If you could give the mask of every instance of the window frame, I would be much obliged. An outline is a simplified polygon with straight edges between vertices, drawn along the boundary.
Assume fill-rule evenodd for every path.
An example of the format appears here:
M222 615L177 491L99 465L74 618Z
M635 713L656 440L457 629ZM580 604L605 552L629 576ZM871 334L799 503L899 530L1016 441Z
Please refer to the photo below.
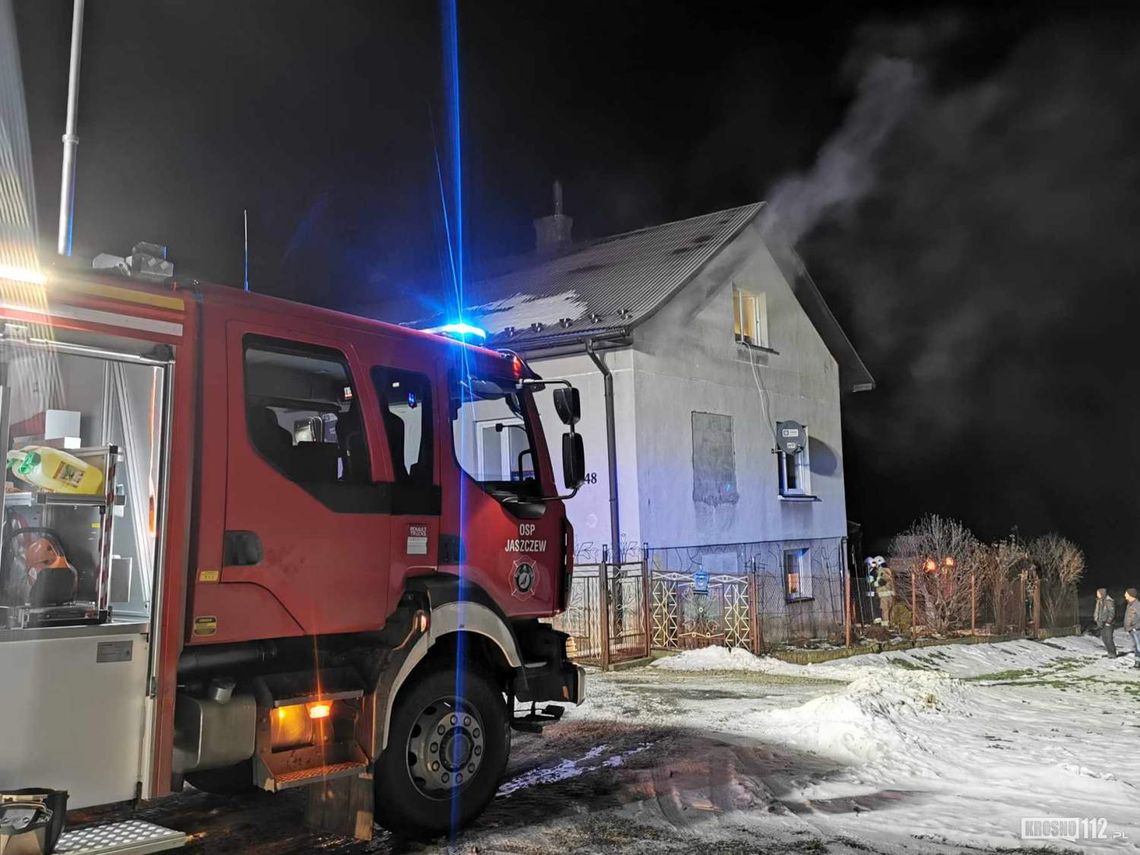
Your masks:
M328 490L357 492L360 487L372 484L372 452L367 437L367 420L361 411L362 405L360 391L347 352L339 347L276 337L247 331L241 338L242 354L242 400L244 412L242 416L246 438L253 452L264 462L285 479L316 495L315 489L325 496ZM365 438L363 449L367 456L359 470L365 474L365 478L312 481L296 478L267 456L254 437L250 421L250 410L257 399L286 401L287 399L251 393L249 354L251 350L308 357L325 360L341 367L347 380L347 388L352 390L353 405L357 408ZM293 437L293 431L279 424L285 430ZM338 412L338 426L343 414ZM293 403L304 403L298 399L293 399Z
M464 404L472 403L475 399L464 398L461 393L459 406L455 407L453 393L459 387L461 369L469 376L482 377L496 383L511 383L516 381L512 378L493 372L478 373L469 369L465 365L457 366L453 365L448 368L446 389L447 409L442 414L446 443L449 447L451 457L461 476L498 501L515 514L520 514L523 503L535 503L544 495L543 472L537 457L536 430L540 429L541 417L531 389L527 387L518 388L513 394L517 395L526 415L522 419L535 467L535 475L532 490L509 489L508 485L525 485L526 481L481 481L468 471L460 457L460 450L455 441L455 425ZM502 419L474 419L470 422L475 429L476 455L481 453L480 424ZM514 496L518 500L503 502L503 497L495 494L504 492ZM527 410L528 401L533 410Z
M428 373L394 366L377 364L369 369L368 374L375 394L379 422L378 426L390 460L393 483L401 486L426 488L436 484L437 445L436 440L436 417L432 377ZM418 482L404 467L404 462L396 460L391 439L381 410L386 407L386 393L381 392L383 387L394 380L402 381L411 378L421 382L427 393L419 405L422 413L420 426L421 434L420 463L424 463L423 454L427 454L426 464Z
M517 417L500 419L486 419L475 421L477 453L480 464L485 463L486 431L495 429L495 425L502 425L503 432L506 436L500 447L500 471L513 476L517 460L512 459L510 447L510 434L506 434L506 428L522 428L528 440L528 447L523 453L531 456L533 465L534 452L533 447L529 446L530 437L524 419ZM513 477L502 481L516 481ZM520 477L523 473L523 470L519 470ZM537 473L533 476L537 479Z
M767 350L771 349L770 344L768 321L767 296L766 292L755 292L733 285L733 327L735 340L739 343ZM746 319L751 320L752 336L746 335ZM746 311L746 306L750 306L752 311Z
M806 499L815 497L812 492L810 458L810 435L806 424L804 430L804 445L798 453L792 456L795 467L796 486L788 487L788 455L782 450L777 450L778 481L779 495L786 498Z
M782 570L784 581L784 587L785 601L789 603L809 601L814 599L812 588L811 567L811 546L804 547L785 547L782 551ZM792 573L787 560L792 557L795 563L794 571L797 581L798 592L792 593L790 582Z

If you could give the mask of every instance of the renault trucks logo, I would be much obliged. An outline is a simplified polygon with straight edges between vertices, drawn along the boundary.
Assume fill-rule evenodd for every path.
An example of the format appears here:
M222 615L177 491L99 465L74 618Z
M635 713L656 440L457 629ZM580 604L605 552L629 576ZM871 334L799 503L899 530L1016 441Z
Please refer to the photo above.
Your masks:
M512 573L512 595L521 599L526 599L534 596L537 579L535 568L531 561L515 561Z

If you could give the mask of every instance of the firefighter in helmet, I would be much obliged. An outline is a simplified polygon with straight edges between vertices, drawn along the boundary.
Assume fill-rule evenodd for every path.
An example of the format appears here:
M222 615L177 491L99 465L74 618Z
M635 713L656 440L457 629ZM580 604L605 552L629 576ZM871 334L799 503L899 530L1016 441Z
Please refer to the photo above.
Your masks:
M889 626L895 593L893 589L893 574L881 555L866 559L865 563L867 570L867 581L872 590L872 595L879 600L880 608L880 617L876 618L874 622Z

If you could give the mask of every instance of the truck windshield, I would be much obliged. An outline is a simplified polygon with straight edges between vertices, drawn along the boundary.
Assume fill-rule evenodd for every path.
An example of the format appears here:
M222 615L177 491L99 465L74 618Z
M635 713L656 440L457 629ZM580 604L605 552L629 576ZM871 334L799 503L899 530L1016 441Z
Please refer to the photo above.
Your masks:
M456 458L464 472L492 492L504 492L521 496L540 496L531 412L530 391L517 389L512 381L467 376L465 380L453 377L451 393L452 434Z

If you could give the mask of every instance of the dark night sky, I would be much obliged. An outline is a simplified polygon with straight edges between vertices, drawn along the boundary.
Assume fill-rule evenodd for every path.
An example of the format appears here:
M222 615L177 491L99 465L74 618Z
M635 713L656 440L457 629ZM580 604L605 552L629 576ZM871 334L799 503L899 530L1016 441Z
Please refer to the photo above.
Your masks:
M470 0L460 5L467 244L473 258L489 258L529 248L532 217L547 212L550 180L561 176L577 237L601 235L769 197L782 179L801 172L809 211L799 249L879 382L879 390L849 399L845 412L849 510L873 539L889 536L925 510L955 515L985 538L1057 529L1085 547L1093 580L1136 584L1140 402L1132 363L1140 301L1140 27L1124 6L950 6L927 12L905 3L512 3ZM178 270L221 281L241 282L241 209L250 209L253 288L314 303L349 306L438 263L443 244L431 117L442 140L440 21L435 3L271 0L90 0L81 93L76 253L126 252L138 238L168 243ZM54 245L70 0L16 0L43 241ZM836 135L858 105L885 97L867 71L882 56L905 65L914 82L887 133ZM855 166L855 182L809 172L829 140L839 160Z

